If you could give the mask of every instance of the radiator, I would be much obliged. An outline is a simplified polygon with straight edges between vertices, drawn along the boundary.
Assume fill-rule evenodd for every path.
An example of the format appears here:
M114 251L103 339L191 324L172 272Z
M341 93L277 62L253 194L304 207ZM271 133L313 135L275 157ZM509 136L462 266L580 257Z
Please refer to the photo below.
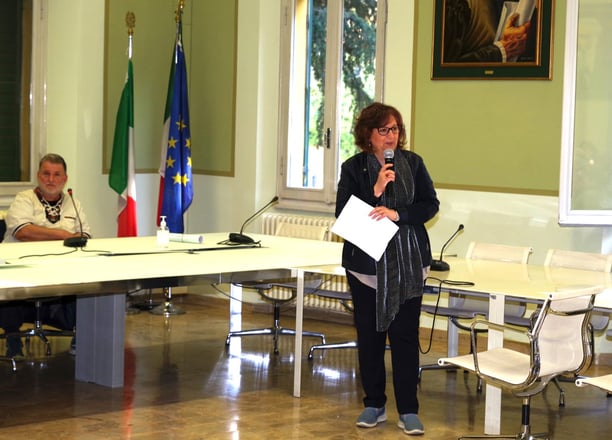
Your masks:
M340 242L341 238L330 231L335 221L334 217L312 216L296 215L272 213L265 213L262 217L262 233L272 235L274 235L280 222L302 225L323 226L327 227L327 233L324 240Z
M333 217L314 216L274 213L265 213L262 217L262 233L272 235L274 235L280 222L302 225L324 226L328 229L324 240L339 242L343 240L340 237L332 233L331 229L335 221ZM337 312L348 312L347 306L351 307L350 301L346 302L337 299L318 296L311 290L305 289L305 295L304 306L307 307ZM337 291L342 292L348 292L348 286L346 282L346 278L342 276L333 276L324 276L320 289ZM291 295L290 291L283 292L280 288L275 294L285 298Z

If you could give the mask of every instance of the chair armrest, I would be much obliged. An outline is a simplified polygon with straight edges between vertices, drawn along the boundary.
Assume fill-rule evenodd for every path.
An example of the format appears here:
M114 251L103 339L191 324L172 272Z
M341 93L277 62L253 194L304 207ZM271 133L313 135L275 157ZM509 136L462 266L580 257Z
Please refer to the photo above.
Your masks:
M526 342L530 341L531 337L530 330L523 327L508 323L501 324L493 322L480 316L476 316L470 325L470 332L472 336L476 336L479 333L485 333L490 329L497 330L503 332L509 331L519 335L526 335Z

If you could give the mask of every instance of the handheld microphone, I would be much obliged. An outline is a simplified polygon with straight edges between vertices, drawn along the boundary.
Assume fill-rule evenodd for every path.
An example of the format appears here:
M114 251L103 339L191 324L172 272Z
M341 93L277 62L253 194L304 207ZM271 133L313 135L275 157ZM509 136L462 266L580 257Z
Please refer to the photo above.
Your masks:
M73 205L79 225L80 236L66 238L63 243L64 246L76 248L81 248L86 246L88 240L87 236L83 234L83 228L81 219L73 197L73 193L71 187L67 191Z
M447 246L464 228L464 224L460 224L458 228L452 235L444 244L442 247L439 258L438 260L432 260L430 267L431 270L444 272L445 271L449 271L450 267L449 264L443 261L443 257L444 251Z
M384 159L385 164L390 164L393 165L387 169L392 170L394 170L394 150L392 149L389 148L385 149L383 153ZM392 182L388 182L385 188L385 194L387 198L391 196L393 189L393 187Z
M251 216L243 223L239 233L229 233L229 242L233 243L242 244L251 244L256 242L252 238L242 233L246 225L249 223L264 211L270 207L278 201L278 196L274 196L272 200L265 205Z
M385 149L383 153L384 157L384 160L385 164L392 164L392 166L388 169L393 170L394 158L394 150L389 148L387 149Z

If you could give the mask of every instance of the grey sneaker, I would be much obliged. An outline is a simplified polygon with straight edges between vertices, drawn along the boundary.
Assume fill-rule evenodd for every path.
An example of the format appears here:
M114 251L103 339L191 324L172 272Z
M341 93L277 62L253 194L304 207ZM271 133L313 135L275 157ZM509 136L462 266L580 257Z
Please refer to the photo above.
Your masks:
M385 407L379 408L370 407L366 407L360 415L357 420L356 425L360 427L364 427L368 428L375 427L378 423L386 421L387 418L386 415Z
M416 414L401 414L398 423L398 427L403 430L404 433L408 435L420 435L424 434L424 428L419 418Z

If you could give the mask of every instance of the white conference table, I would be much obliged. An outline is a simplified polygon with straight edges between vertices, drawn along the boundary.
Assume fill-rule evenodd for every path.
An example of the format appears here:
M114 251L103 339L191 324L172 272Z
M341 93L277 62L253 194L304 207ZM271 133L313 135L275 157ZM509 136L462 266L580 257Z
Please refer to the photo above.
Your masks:
M86 247L67 254L72 250L63 246L61 241L18 243L0 243L0 256L7 264L0 265L0 301L67 295L77 295L77 329L78 339L75 367L75 379L111 387L123 387L125 323L125 293L140 288L182 286L212 281L226 282L261 278L265 273L281 271L287 275L295 272L294 268L319 264L339 264L341 260L341 243L252 234L252 239L261 240L261 247L249 248L216 244L228 237L227 233L204 234L205 241L201 244L171 242L167 249L158 249L155 237L90 239ZM241 294L232 290L232 296Z
M606 289L596 297L595 306L612 310L612 274L591 271L523 264L449 258L445 260L450 264L450 272L431 272L427 283L437 287L440 283L434 279L471 282L475 285L454 285L442 284L442 291L489 297L489 318L492 322L503 323L506 300L523 300L535 302L543 301L549 293L568 286L602 285ZM303 310L303 276L308 273L327 275L345 275L345 269L337 265L321 265L314 267L307 267L298 269L298 294L296 331L296 353L301 352L301 337ZM499 434L501 421L501 388L487 384L486 390L485 417L484 431L488 434ZM503 346L503 333L491 330L488 336L488 349ZM294 396L299 397L301 384L299 367L297 361L294 371ZM449 356L455 355L457 350L456 332L449 331Z

